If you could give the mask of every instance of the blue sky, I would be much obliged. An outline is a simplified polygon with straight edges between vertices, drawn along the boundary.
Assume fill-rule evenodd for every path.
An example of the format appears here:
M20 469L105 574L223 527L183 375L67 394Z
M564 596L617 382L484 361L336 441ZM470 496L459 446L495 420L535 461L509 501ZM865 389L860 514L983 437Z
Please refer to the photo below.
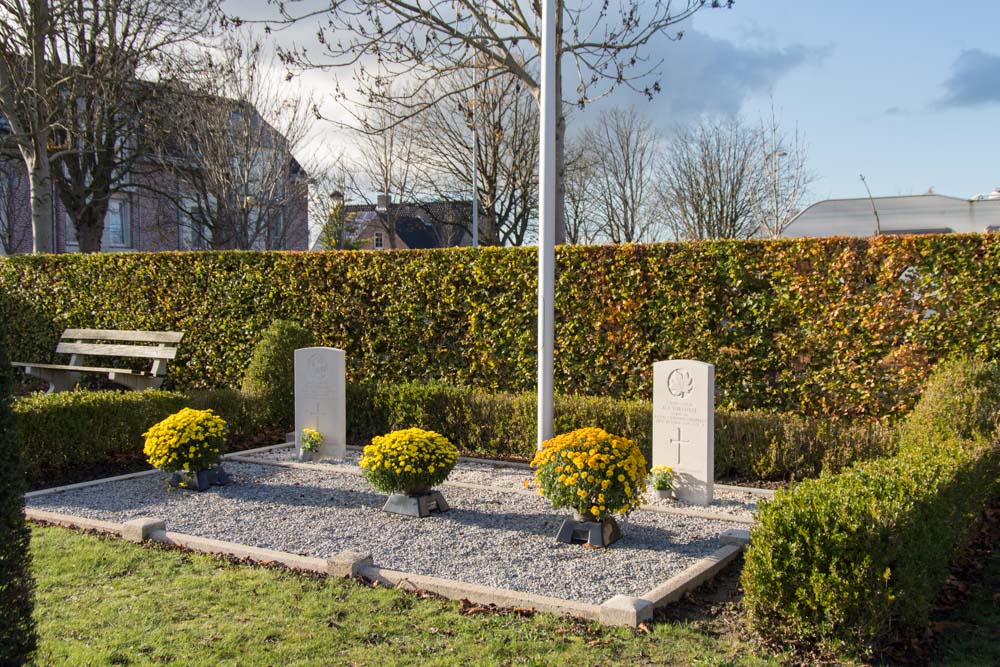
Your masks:
M798 126L809 146L809 164L818 177L812 188L812 199L865 196L858 174L864 173L874 195L919 194L933 186L938 193L970 198L1000 185L1000 2L983 0L947 3L920 1L894 1L738 0L732 10L703 11L694 18L692 28L677 49L678 55L709 56L728 51L736 62L727 74L719 76L731 96L739 94L740 113L749 121L767 113L769 92L786 128ZM721 103L709 82L704 80L694 96L708 108ZM709 45L699 48L682 45L692 35ZM668 86L662 96L672 95Z

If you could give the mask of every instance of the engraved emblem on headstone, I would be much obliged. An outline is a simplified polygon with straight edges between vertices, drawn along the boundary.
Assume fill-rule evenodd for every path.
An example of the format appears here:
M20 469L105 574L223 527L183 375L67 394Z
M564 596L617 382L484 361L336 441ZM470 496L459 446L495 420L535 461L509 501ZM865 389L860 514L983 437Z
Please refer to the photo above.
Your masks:
M669 374L667 380L667 388L670 394L678 398L684 398L693 392L693 379L689 373L681 369L674 369Z
M328 364L322 353L314 352L309 355L307 363L307 371L314 382L327 376L328 372Z

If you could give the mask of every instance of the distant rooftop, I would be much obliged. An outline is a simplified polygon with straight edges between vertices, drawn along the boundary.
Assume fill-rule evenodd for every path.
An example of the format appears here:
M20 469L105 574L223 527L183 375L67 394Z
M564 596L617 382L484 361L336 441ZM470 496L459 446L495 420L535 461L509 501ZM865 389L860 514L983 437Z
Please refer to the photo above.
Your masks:
M932 193L924 194L867 198L833 199L816 202L799 213L784 232L784 237L871 236L875 234L876 225L873 207L877 211L882 234L911 234L983 232L1000 225L1000 188L988 194L966 199Z

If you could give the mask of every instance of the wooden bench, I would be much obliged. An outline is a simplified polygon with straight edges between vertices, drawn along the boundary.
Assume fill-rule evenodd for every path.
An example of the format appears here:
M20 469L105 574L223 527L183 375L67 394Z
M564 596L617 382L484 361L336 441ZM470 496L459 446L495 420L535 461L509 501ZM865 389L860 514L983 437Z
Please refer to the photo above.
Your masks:
M72 389L84 373L106 375L108 379L120 385L136 390L160 387L164 380L167 362L175 358L178 344L184 336L183 332L106 330L96 329L67 329L62 335L54 352L71 356L68 364L39 364L27 362L12 362L13 366L23 368L26 374L49 383L48 394ZM127 368L89 366L84 363L86 357L149 359L152 363L149 371L137 371Z

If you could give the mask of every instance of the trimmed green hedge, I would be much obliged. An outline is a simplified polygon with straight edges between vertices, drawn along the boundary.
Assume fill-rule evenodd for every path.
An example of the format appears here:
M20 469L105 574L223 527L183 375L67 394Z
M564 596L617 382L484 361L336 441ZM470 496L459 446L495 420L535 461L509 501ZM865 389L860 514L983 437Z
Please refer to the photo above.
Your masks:
M348 384L348 439L362 443L374 436L401 428L418 427L439 431L469 456L532 458L536 445L536 394L490 393L464 387L434 382L392 385ZM771 480L796 479L818 475L822 470L836 471L856 461L890 453L895 448L888 429L878 422L854 422L752 411L716 411L716 473L720 476L737 476ZM652 408L646 401L556 395L554 409L554 431L558 434L593 425L633 440L651 461Z
M841 474L803 482L760 508L742 574L745 608L754 629L775 640L814 645L837 652L865 654L925 626L932 598L948 576L948 561L968 540L971 526L988 499L1000 492L1000 438L996 426L1000 413L1000 366L981 362L958 361L944 364L935 372L924 397L900 427L898 456L861 463Z
M555 384L559 393L649 399L653 361L691 357L716 364L718 407L843 416L903 414L912 406L934 362L958 350L1000 359L1000 330L994 323L1000 300L1000 235L944 235L936 236L738 241L562 248L557 249ZM440 380L490 391L529 391L535 386L536 256L534 249L451 249L438 251L283 253L236 252L22 256L0 258L0 323L14 359L48 361L60 332L68 326L183 330L187 335L167 375L174 388L239 386L259 335L275 317L302 323L321 343L345 349L351 379L392 384L412 380Z
M0 665L27 665L37 645L37 633L32 613L34 605L34 581L31 570L30 533L24 518L24 484L21 472L16 421L11 408L12 369L9 365L5 349L0 340Z
M259 425L256 421L257 410L238 392L227 390L195 391L188 394L158 390L135 392L101 391L76 391L51 394L36 393L16 399L13 405L19 436L20 452L25 472L29 480L35 479L41 471L67 469L75 465L102 464L122 458L131 459L142 458L143 439L142 434L154 424L185 407L200 409L211 408L230 424L230 435L253 434Z
M198 409L211 408L228 421L232 435L251 435L262 428L279 427L288 430L292 425L268 419L266 406L233 390L206 390L183 393L151 390L142 392L100 392L78 391L49 395L39 393L18 399L14 406L23 435L22 455L32 476L41 469L100 463L122 457L137 457L142 447L142 433L153 424L186 406ZM531 458L536 446L536 400L534 394L491 393L438 382L391 385L347 383L348 441L366 444L372 437L403 428L418 427L441 432L467 456ZM716 471L718 475L774 480L795 479L817 475L823 470L838 470L854 461L892 452L894 445L881 423L844 421L771 414L758 411L716 411ZM556 396L554 426L557 434L593 425L634 440L651 461L651 407L645 402L596 397Z

